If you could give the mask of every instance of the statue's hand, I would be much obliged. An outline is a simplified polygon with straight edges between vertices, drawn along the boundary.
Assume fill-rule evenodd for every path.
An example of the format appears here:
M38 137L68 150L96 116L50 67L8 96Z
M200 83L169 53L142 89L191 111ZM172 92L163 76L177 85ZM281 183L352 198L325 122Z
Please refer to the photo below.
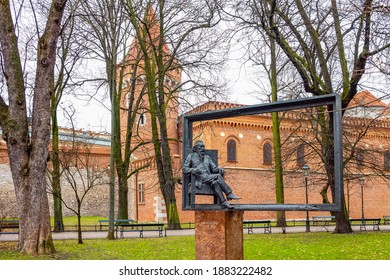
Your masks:
M224 175L225 174L225 170L223 168L219 168L219 174Z
M197 174L201 174L202 173L200 169L199 168L195 168L191 171L193 172L191 173L196 175Z

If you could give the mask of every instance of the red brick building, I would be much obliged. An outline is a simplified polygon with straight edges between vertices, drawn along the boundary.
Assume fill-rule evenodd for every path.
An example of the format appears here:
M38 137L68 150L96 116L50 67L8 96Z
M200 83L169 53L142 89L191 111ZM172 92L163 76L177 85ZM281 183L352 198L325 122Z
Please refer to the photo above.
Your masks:
M387 113L389 106L376 98L370 92L364 91L357 95L344 115L344 149L345 167L344 171L346 203L352 217L360 217L362 210L362 188L364 192L363 198L365 217L379 217L390 214L390 188L389 184L390 158L390 120ZM227 170L226 179L236 194L243 198L237 203L252 204L275 203L275 189L272 123L271 115L265 114L201 122L194 125L194 140L200 139L204 141L207 149L218 150L219 165ZM308 203L323 203L324 192L331 201L330 192L327 188L327 181L319 151L318 140L323 132L317 122L313 121L319 113L302 111L280 113L281 123L280 130L282 141L285 203L305 204L305 188L302 167L306 162L311 168L311 174L308 178ZM149 167L140 171L130 179L133 187L133 216L136 221L164 221L166 217L164 201L159 189L152 146L147 145L133 155L133 169L150 163ZM175 175L181 178L181 125L176 98L172 98L167 110L168 133ZM124 62L126 66L124 72L125 82L124 91L129 90L133 69L138 65L136 92L141 93L145 86L142 72L143 64L142 59L138 62L140 52L137 39L133 40L129 53ZM151 126L148 100L145 96L142 101L143 107L137 112L139 120L137 129L138 137L144 141L151 140ZM170 94L181 81L181 68L176 60L177 66L167 72L166 89ZM242 105L222 102L209 102L196 108L191 112L226 109ZM181 184L176 186L176 194L181 222L194 221L194 213L190 211L181 211ZM159 28L152 10L150 10L149 18L152 46L159 38ZM276 218L276 212L246 212L244 219L267 218ZM287 218L304 218L305 212L287 212ZM164 45L163 49L167 59L172 59L168 46ZM125 91L122 107L126 110L127 95ZM126 114L122 114L123 128L126 124ZM137 143L137 138L132 138L133 145ZM365 178L364 182L358 178Z
M377 99L370 92L364 91L355 96L343 118L344 141L344 187L347 206L351 217L360 218L362 211L362 187L365 217L381 217L390 213L390 119L388 114L389 106ZM236 203L251 204L265 204L276 203L273 152L272 118L267 114L214 120L197 123L194 127L194 139L204 140L207 149L218 150L219 165L227 171L226 180L238 195L243 198ZM311 172L308 178L308 203L323 203L322 191L326 188L327 182L323 165L318 153L319 146L316 139L319 135L317 129L309 119L307 111L281 113L281 130L284 176L285 203L305 204L305 186L301 167L305 162L310 166ZM138 185L138 195L134 198L137 211L136 219L144 221L163 220L165 210L158 188L155 172L152 168L139 173L135 185ZM241 105L221 102L209 102L196 108L191 112L198 112L236 107ZM244 219L268 218L276 219L276 212L245 212ZM181 174L181 142L176 142L177 147L172 154L175 164L175 173ZM180 211L181 222L194 221L194 213L190 211ZM303 218L306 212L286 212L287 219ZM181 139L181 126L179 121L176 130L176 134L172 134L172 138ZM177 185L177 199L181 210L181 185ZM313 211L310 215L326 214ZM331 200L330 189L327 196Z

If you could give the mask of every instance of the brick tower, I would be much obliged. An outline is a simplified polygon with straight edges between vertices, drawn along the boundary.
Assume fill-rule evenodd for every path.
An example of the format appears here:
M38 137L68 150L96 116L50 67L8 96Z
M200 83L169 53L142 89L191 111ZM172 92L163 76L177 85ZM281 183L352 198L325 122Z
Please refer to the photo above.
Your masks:
M155 106L165 107L167 122L167 131L174 169L179 169L179 146L177 142L178 134L177 128L178 110L178 89L181 83L181 68L177 60L173 58L170 49L161 36L159 22L153 9L149 8L145 18L147 23L140 31L141 38L135 36L125 59L121 64L121 69L117 76L122 76L121 127L122 140L126 139L127 126L129 118L127 113L134 114L132 127L131 148L139 146L134 152L132 158L132 169L141 169L130 179L129 187L135 190L128 193L134 194L134 199L133 209L133 215L135 220L165 221L166 215L164 200L159 190L156 165L154 159L154 148L152 142L152 128L149 91L152 86L145 76L146 71L151 71L155 77L155 86L162 82L164 86L163 92L158 91ZM163 59L162 63L157 62L156 57L160 54ZM163 68L164 75L160 75Z

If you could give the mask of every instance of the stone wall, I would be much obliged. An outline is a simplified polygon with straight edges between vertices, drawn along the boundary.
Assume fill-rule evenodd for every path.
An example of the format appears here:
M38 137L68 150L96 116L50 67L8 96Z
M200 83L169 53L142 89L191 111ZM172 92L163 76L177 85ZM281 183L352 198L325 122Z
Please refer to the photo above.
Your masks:
M83 216L99 216L108 217L109 213L109 176L105 172L101 179L99 179L97 184L86 194L81 211ZM8 164L0 164L0 217L17 217L18 215L15 193L12 180L11 172ZM62 194L64 198L64 202L71 208L76 209L76 195L70 184L62 177L61 185L62 187ZM133 192L130 187L129 194L129 217L133 219L133 210L132 203ZM63 205L63 216L74 216L75 213ZM48 189L48 196L51 207L51 215L53 215L53 196ZM83 193L83 188L80 179L78 179L78 193L81 197ZM83 175L85 179L86 173L84 170ZM115 192L115 196L117 196L117 190ZM115 204L117 206L117 198Z
M5 217L17 217L18 215L16 204L16 200L14 188L12 180L11 172L8 164L0 164L0 218Z
M108 217L109 213L109 176L103 171L98 171L99 177L94 185L87 192L81 206L82 216L101 216ZM75 191L63 175L61 178L61 190L63 198L63 215L68 216L76 215L73 211L69 209L77 210L77 196L81 198L85 194L85 190L89 187L83 185L82 180L78 176L74 176L78 185ZM86 170L81 170L84 182L87 180L87 174ZM48 196L50 205L52 205L53 197L49 191ZM51 206L51 215L53 215L53 211ZM68 206L69 208L65 207Z

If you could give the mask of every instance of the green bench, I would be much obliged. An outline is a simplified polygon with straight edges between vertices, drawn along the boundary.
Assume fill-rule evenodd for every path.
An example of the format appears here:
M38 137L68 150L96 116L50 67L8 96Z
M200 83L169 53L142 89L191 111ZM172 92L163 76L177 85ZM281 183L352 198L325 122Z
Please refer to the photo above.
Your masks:
M253 234L253 229L256 228L262 228L264 229L264 233L271 233L271 221L269 220L255 220L251 221L247 220L248 221L243 221L243 227L248 230L248 234Z
M380 224L381 218L363 218L365 219L359 218L354 218L350 219L351 224L356 223L354 222L359 222L360 228L360 230L366 230L366 226L371 225L373 226L373 230L380 230L379 226Z
M313 226L329 226L331 222L335 220L335 216L313 216L312 219L313 222L312 223Z
M19 229L19 220L0 220L0 232L7 233L2 231L5 229ZM12 233L11 231L10 233Z
M114 222L115 232L116 237L117 239L118 228L120 225L125 224L129 224L134 223L134 220L132 219L117 219L112 222ZM106 226L108 227L109 225L109 220L107 219L105 220L99 220L99 230L102 231L103 227Z
M167 236L166 234L166 230L163 223L144 223L140 224L138 223L134 223L132 224L121 224L119 225L120 231L120 238L124 238L124 233L127 232L139 232L141 238L145 237L144 236L144 232L147 231L158 231L159 235L159 237ZM163 234L164 230L165 232L164 236Z
M127 223L134 223L134 220L132 219L116 219L118 220L114 220L114 225L116 226L120 224ZM101 232L104 226L108 226L109 225L109 221L108 219L106 220L101 220L97 221L99 222L99 228Z

